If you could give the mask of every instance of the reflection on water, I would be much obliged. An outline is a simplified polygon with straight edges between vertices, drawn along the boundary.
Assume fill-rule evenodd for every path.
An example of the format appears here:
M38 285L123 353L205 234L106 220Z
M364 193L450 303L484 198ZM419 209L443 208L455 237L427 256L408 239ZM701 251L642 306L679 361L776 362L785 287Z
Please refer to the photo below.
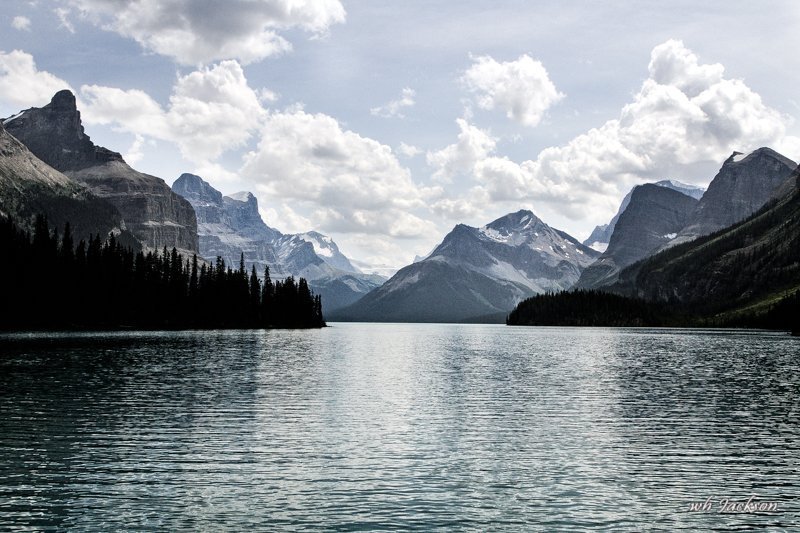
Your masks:
M551 530L599 529L641 531L647 524L664 530L800 526L798 447L799 442L800 342L784 335L713 331L511 328L501 326L339 324L320 331L266 331L4 335L0 345L0 527L113 530L123 528L207 529L219 524L235 530L249 527L351 529L433 528ZM779 504L777 513L719 514L719 498L745 501L752 496ZM709 512L689 512L689 504L711 498L715 506Z

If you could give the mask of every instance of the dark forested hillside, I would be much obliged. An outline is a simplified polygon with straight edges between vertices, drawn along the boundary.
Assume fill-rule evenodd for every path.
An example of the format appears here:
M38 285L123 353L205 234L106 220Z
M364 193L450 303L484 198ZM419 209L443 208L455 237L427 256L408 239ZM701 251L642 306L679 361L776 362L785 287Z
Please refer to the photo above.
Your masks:
M0 248L4 252L0 267L0 329L113 329L122 328L153 329L157 328L184 329L205 328L324 327L320 298L313 295L304 279L272 282L267 269L262 283L254 269L247 273L243 260L236 271L219 259L209 266L195 257L185 258L174 249L156 253L136 252L119 244L113 234L105 241L98 236L75 244L69 225L60 232L49 228L46 218L39 216L32 235L18 228L13 221L0 217Z
M794 189L788 196L772 202L744 221L710 235L671 248L622 270L617 284L602 288L605 292L568 292L533 298L521 303L509 317L509 323L539 325L581 325L614 326L659 325L749 327L797 330L800 317L800 190Z
M788 197L772 202L744 221L708 236L674 247L623 270L618 283L608 288L613 292L657 301L677 301L691 306L701 313L706 315L726 313L762 304L770 304L800 287L800 191L796 189Z
M507 325L572 326L615 327L675 326L684 325L690 320L676 307L668 304L648 302L643 300L594 290L579 290L567 292L540 294L524 300L511 312L507 319Z

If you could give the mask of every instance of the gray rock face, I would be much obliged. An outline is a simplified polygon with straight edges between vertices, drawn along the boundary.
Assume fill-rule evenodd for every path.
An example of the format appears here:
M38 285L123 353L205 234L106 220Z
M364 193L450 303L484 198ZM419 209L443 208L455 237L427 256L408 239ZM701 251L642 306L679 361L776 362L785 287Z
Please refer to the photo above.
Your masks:
M47 215L50 226L62 232L66 222L70 223L73 236L76 242L81 239L87 240L92 235L107 235L112 232L122 238L122 242L134 248L140 248L141 244L127 232L122 216L114 206L96 196L87 188L75 182L34 156L22 143L6 132L0 123L0 216L10 216L25 229L31 230L33 219L38 214Z
M254 264L258 273L262 276L265 267L269 265L271 278L278 279L290 276L305 277L313 291L322 296L323 308L326 313L352 303L384 282L384 277L360 273L339 250L335 242L327 236L314 232L296 235L286 235L266 225L260 215L256 198L250 192L241 192L228 196L224 196L201 178L191 174L182 174L173 185L173 191L185 198L193 205L197 214L200 254L207 258L222 257L228 265L238 265L243 253L247 267Z
M735 152L726 160L698 204L686 227L682 229L673 244L684 242L729 226L744 219L759 209L772 197L797 166L795 162L768 148L761 148L747 155Z
M699 201L674 189L654 184L645 184L634 188L629 195L629 202L617 221L607 249L596 262L584 270L574 288L593 289L615 283L622 269L652 254L662 246L676 238L677 234L686 224Z
M507 313L522 299L546 291L567 289L577 281L581 272L597 258L599 253L581 244L565 233L550 227L529 211L519 211L505 216L481 228L458 224L428 257L403 268L383 285L353 305L333 315L331 319L374 321L416 321L427 322L502 321Z
M618 220L629 204L633 188L623 199L617 212L608 224L596 226L591 235L583 243L583 244L603 253L607 248ZM654 183L655 185L672 189L698 200L703 196L705 189L703 188L687 184L674 180L662 180Z
M97 196L104 199L117 208L130 231L149 249L176 248L183 252L198 253L196 216L190 204L171 190L161 178L138 172L126 164L120 154L95 145L84 131L74 95L69 91L61 91L55 95L50 103L42 108L31 108L3 122L7 130L29 148L32 153L49 165L88 187Z

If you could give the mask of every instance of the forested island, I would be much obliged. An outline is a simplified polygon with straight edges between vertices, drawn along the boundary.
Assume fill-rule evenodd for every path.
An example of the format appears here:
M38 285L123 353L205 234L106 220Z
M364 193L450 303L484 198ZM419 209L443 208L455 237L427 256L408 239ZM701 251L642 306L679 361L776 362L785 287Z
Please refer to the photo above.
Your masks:
M0 267L0 291L3 295L0 313L0 330L77 329L230 329L257 328L324 328L321 298L313 294L305 279L289 277L283 281L271 281L268 266L261 281L254 268L247 272L243 257L237 270L219 258L213 263L207 263L196 256L185 258L174 248L169 252L165 247L161 253L136 251L119 243L112 233L106 239L96 235L75 243L68 223L61 232L49 227L46 217L37 215L32 234L22 228L11 219L0 216L0 248L5 252Z

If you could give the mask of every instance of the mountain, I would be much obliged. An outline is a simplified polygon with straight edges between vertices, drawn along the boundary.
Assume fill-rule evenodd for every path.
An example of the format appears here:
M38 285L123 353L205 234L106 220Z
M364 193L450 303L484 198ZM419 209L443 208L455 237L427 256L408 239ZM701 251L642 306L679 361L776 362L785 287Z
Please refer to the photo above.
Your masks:
M565 233L550 227L529 211L523 210L500 218L480 228L459 224L444 239L429 256L400 270L384 284L354 304L330 316L332 320L422 322L504 321L505 315L524 297L543 292L567 289L577 281L582 270L594 261L599 253L583 245Z
M268 226L260 216L256 197L247 191L224 196L199 176L184 173L173 183L173 191L188 201L194 208L197 215L200 254L210 260L220 255L228 265L238 265L243 252L247 266L254 264L259 275L263 274L265 266L269 266L271 277L278 279L292 275L305 278L314 292L322 296L324 309L326 313L352 303L385 281L382 277L363 273L353 266L331 238L316 232L297 234L284 234Z
M800 288L800 189L798 185L800 169L796 169L790 179L793 186L785 196L771 201L750 217L718 232L675 246L623 270L617 283L608 287L609 291L654 301L673 301L689 306L696 312L723 321L738 313L755 313L766 309L781 298Z
M142 246L126 230L122 216L114 206L96 196L85 187L75 182L37 158L20 142L8 133L0 122L0 216L12 216L23 229L31 230L34 217L38 214L46 214L50 226L62 231L66 222L70 223L74 240L88 240L90 235L107 235L111 232L123 237L125 244L137 249Z
M604 253L608 246L618 220L629 204L633 188L623 199L617 212L608 224L596 226L592 233L582 244ZM663 180L653 183L655 185L672 189L699 200L705 192L704 188L687 184L674 180Z
M4 121L6 130L24 144L35 156L73 180L86 186L96 195L116 207L123 218L127 227L147 248L156 249L177 247L182 252L194 253L198 252L197 224L194 211L189 203L175 193L159 178L138 172L127 165L119 153L95 145L84 131L74 95L68 89L57 93L47 106L26 110Z
M686 227L681 230L676 238L670 245L682 243L729 226L744 219L756 211L775 195L781 186L797 167L796 163L769 148L760 148L749 154L734 152L723 164L720 170L711 182L706 192L700 200Z
M689 215L695 210L698 200L671 188L655 184L646 184L635 187L626 198L628 202L615 224L615 228L605 251L598 260L583 271L574 288L587 289L597 288L615 282L621 269L650 255L663 245L675 238L677 234L687 223Z

